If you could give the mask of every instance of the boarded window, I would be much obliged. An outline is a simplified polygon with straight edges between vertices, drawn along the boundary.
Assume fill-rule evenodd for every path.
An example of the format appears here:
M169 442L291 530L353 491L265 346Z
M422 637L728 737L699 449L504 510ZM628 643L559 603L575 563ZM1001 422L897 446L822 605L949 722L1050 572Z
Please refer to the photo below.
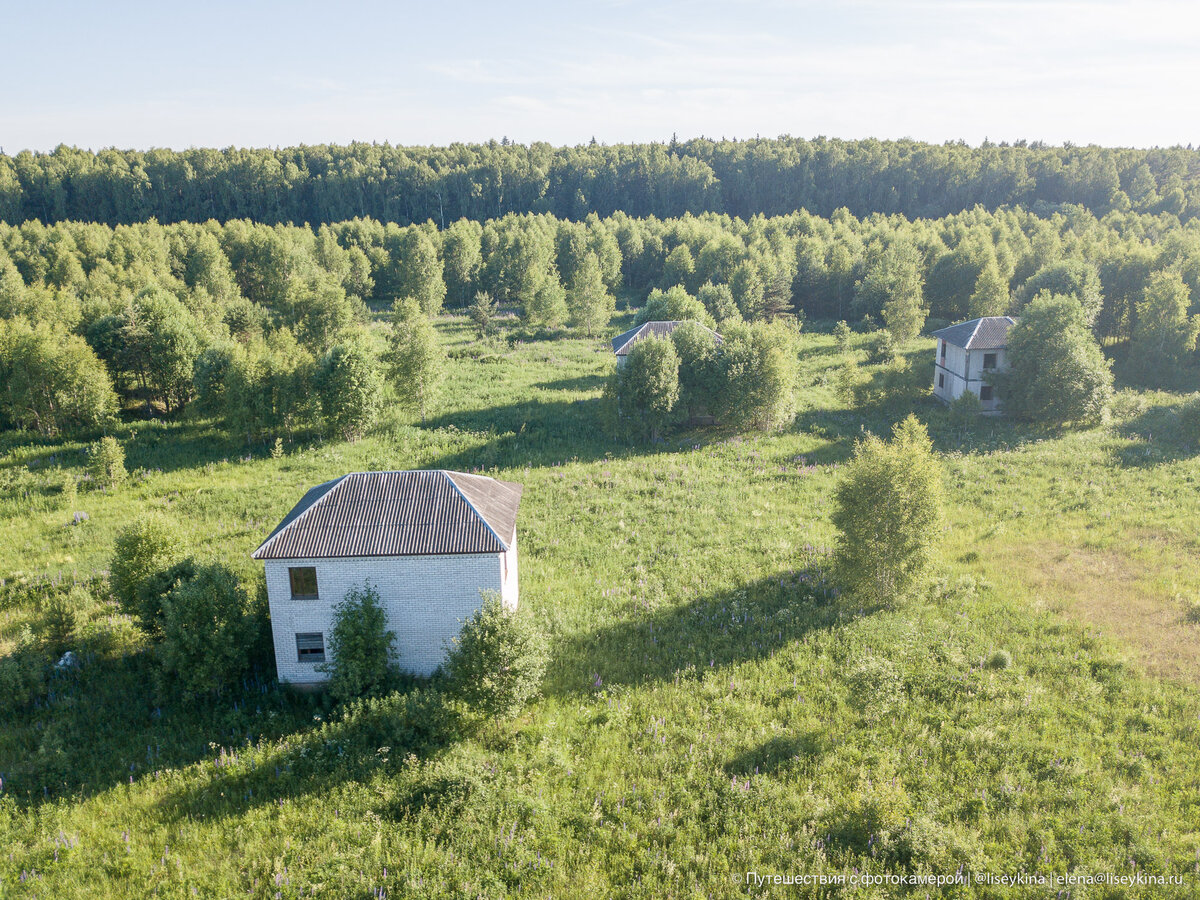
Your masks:
M944 373L939 373L938 378L938 388L944 388Z
M292 599L305 600L312 600L318 598L317 580L315 567L291 567L289 573Z
M984 370L991 370L997 367L997 353L984 353L983 366Z
M980 400L983 402L990 402L993 398L993 387L989 385L985 385L980 388Z
M298 662L319 663L325 661L325 655L323 633L296 633L296 639Z

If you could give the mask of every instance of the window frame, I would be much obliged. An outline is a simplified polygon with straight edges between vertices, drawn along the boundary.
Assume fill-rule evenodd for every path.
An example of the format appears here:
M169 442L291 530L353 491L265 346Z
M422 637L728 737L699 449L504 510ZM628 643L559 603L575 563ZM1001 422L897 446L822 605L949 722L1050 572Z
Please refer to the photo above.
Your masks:
M313 664L326 662L324 632L309 632L307 633L295 633L295 637L298 663ZM315 645L319 642L319 650Z
M998 354L994 352L990 353L985 353L983 359L983 370L988 371L995 370L998 366ZM989 366L989 357L992 363Z
M991 402L994 398L993 389L993 385L982 385L980 388L980 394L979 394L981 402ZM986 398L984 395L985 391L987 394Z
M939 372L938 375L938 388L945 388L945 373Z
M319 599L319 587L316 570L316 566L296 566L288 568L290 596L291 600L307 601ZM312 586L314 590L311 594L307 593L297 593L297 572L312 572Z

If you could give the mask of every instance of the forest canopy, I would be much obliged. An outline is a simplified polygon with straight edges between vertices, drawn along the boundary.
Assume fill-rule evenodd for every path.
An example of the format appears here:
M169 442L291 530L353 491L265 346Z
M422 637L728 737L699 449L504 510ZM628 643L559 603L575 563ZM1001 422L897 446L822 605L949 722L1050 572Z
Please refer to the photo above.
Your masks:
M480 221L513 213L545 213L578 221L590 214L670 217L714 211L740 217L784 215L803 209L824 217L843 207L856 216L878 213L937 218L975 207L1023 206L1045 214L1060 204L1078 204L1099 215L1112 212L1168 213L1185 221L1200 216L1200 152L1188 148L1132 149L1034 143L930 144L914 141L779 138L737 141L701 138L663 143L554 147L547 143L517 144L505 141L442 147L403 147L386 144L315 145L278 149L84 150L63 145L49 153L0 154L0 222L81 220L123 225L153 218L161 222L245 219L266 223L330 223L363 216L403 224L432 221L442 228L461 218Z

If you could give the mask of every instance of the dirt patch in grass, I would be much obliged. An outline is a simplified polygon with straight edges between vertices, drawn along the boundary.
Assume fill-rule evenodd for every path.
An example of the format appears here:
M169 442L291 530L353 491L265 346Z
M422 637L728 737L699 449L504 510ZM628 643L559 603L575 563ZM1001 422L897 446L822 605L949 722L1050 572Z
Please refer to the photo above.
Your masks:
M1029 600L1090 625L1128 645L1148 672L1200 685L1200 626L1188 621L1182 601L1154 583L1162 568L1112 549L1096 550L1046 542L993 547L979 560L990 579L1025 588Z

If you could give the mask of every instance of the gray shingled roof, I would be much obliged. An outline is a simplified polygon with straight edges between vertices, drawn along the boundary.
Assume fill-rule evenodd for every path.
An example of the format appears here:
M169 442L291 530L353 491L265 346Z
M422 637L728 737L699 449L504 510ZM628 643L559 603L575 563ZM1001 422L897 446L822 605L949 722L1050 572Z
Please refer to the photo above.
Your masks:
M621 334L611 340L615 356L625 356L637 341L650 337L663 337L668 336L686 321L690 320L682 321L657 321L647 322ZM697 324L713 335L717 344L723 343L722 337L717 333L697 321Z
M933 337L941 339L947 343L967 350L986 349L1000 349L1006 346L1008 329L1018 321L1010 316L992 316L977 318L950 326L932 333Z
M523 486L482 476L439 470L351 473L310 489L252 555L255 559L495 553L509 549L515 539L516 517Z

